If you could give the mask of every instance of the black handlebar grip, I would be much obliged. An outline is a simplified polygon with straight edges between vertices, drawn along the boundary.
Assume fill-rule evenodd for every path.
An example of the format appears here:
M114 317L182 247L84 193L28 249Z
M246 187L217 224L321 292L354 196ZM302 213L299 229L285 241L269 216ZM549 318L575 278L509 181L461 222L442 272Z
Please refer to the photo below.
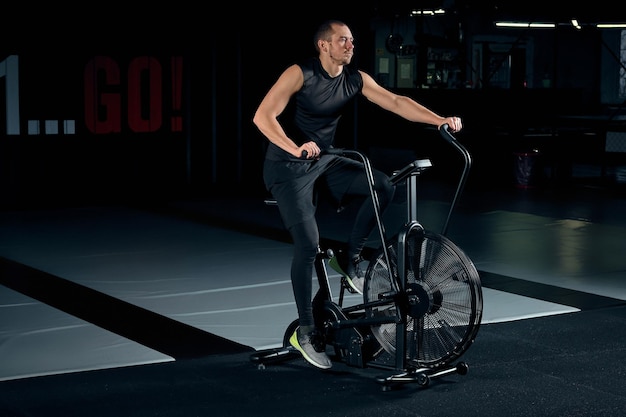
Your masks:
M342 148L329 148L324 150L320 153L339 155L340 155L344 154L345 150ZM302 159L307 159L309 153L305 150L303 150L300 157Z
M455 137L452 133L452 131L450 127L447 123L443 123L440 127L439 131L442 137L447 141L451 143L456 142L456 138Z

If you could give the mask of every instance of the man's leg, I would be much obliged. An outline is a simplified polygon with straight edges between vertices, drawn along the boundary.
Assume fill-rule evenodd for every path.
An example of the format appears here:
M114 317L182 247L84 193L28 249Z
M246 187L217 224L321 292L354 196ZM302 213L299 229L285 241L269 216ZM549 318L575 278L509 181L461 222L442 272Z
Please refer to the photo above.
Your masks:
M290 343L301 352L304 358L313 365L322 369L329 369L332 365L330 359L325 352L318 352L315 348L315 325L312 306L312 287L313 269L319 242L319 232L315 219L312 218L304 222L296 224L289 229L294 243L294 254L291 271L291 280L299 318L299 326L290 338Z
M309 220L295 225L289 228L294 244L294 253L291 266L291 279L293 291L298 312L300 326L305 329L311 331L314 329L314 319L312 311L312 282L314 262L316 258L319 239L319 233L315 218Z
M329 183L334 185L338 189L348 181L347 189L341 198L365 197L357 213L350 236L348 240L346 250L338 253L330 262L330 266L345 277L350 287L358 293L363 293L364 273L359 269L359 264L362 260L360 256L369 236L376 225L376 218L369 186L365 172L362 166L351 165L338 175L334 170L329 176ZM374 189L377 194L381 216L393 199L395 188L390 182L388 176L377 170L373 170L374 182Z
M360 256L369 236L376 226L376 219L372 200L367 182L366 175L356 177L346 194L349 195L366 195L367 197L360 207L355 220L348 243L347 252L350 258L354 258ZM388 176L379 171L373 170L374 182L374 188L377 194L379 205L381 216L394 198L395 188L389 180Z

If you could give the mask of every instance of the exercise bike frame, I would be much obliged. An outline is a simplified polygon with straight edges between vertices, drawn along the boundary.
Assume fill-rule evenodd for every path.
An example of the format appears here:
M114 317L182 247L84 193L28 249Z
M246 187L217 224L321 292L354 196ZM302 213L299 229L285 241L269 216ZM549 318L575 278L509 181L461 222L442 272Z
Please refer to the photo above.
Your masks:
M393 275L392 268L387 268L392 289L378 300L371 300L347 307L343 306L345 291L352 291L342 277L338 302L334 301L325 262L334 256L332 249L323 250L319 247L315 263L315 270L319 284L319 288L313 299L313 308L317 327L324 329L325 336L320 349L330 346L334 347L336 356L349 366L381 368L397 372L387 377L378 377L377 381L386 389L397 383L416 382L425 387L432 378L454 373L466 374L468 367L463 361L455 365L445 363L435 368L417 367L407 359L406 327L409 306L420 301L406 291L406 257L408 236L416 236L420 243L424 237L424 229L417 217L417 178L423 171L432 166L429 159L417 159L393 174L389 180L396 186L405 180L407 192L407 221L397 236L397 277ZM345 155L360 159L364 167L374 208L378 232L382 243L381 252L387 266L391 265L386 232L375 187L373 171L369 160L361 151L332 148L327 153ZM464 167L441 234L446 235L452 213L464 188L471 165L471 155L456 139L449 130L449 125L445 124L439 128L440 135L463 155ZM289 345L288 338L297 326L297 319L286 330L282 347L255 352L250 358L262 369L269 363L293 359L299 356L299 352ZM372 325L392 324L396 327L395 354L393 365L377 361L376 357L382 349L369 330ZM395 315L381 317L366 317L363 313L365 309L392 304L396 304ZM266 200L266 204L275 204L275 200Z

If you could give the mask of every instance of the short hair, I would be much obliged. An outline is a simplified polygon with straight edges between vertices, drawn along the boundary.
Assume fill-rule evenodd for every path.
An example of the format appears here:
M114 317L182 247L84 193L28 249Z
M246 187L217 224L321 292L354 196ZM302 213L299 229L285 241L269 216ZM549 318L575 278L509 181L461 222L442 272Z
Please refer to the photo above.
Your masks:
M348 26L344 22L339 20L331 19L332 20L327 20L318 26L318 28L315 33L313 41L314 41L314 46L316 51L320 52L318 44L318 40L329 40L334 32L333 25Z

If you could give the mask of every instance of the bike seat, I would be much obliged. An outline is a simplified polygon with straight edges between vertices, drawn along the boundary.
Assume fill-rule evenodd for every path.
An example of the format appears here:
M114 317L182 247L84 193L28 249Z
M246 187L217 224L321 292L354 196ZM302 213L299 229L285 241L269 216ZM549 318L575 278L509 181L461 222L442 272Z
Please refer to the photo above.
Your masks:
M418 174L432 166L430 159L419 159L410 163L403 168L397 171L393 172L391 179L392 184L396 184L400 182L406 178L410 175L414 173Z

